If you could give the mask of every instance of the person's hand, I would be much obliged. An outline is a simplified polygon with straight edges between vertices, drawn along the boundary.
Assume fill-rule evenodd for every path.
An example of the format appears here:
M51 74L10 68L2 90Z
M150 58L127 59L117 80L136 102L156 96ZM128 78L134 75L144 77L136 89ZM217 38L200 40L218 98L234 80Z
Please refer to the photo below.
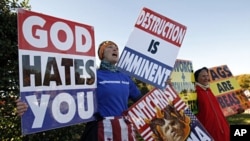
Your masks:
M172 86L171 78L169 76L167 80L165 83L167 85Z
M16 102L17 110L17 114L18 116L22 116L23 115L26 110L27 112L28 107L27 103L26 103L22 101L20 100L22 99L18 99L14 102Z
M245 110L241 107L240 106L237 110L237 114L240 114L245 112Z

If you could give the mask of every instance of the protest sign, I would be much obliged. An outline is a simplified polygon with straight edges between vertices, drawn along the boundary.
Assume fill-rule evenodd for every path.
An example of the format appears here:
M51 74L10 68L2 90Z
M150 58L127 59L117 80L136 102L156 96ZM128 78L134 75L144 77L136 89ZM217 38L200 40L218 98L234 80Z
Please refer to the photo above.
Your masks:
M210 87L217 99L220 104L221 107L224 115L227 116L233 115L238 113L238 111L237 111L239 108L246 109L250 108L250 102L247 97L244 93L237 81L230 70L227 65L220 65L222 66L217 66L209 68L210 86Z
M147 8L143 8L135 24L134 30L131 34L118 62L117 66L119 70L124 72L142 81L158 88L165 88L165 83L170 74L172 70L177 56L180 48L184 39L185 34L187 28L183 25L173 20L155 12Z
M82 24L26 10L18 9L18 34L19 68L20 92L21 100L28 104L28 109L21 118L22 130L22 134L29 134L48 130L67 126L88 121L93 120L93 114L96 110L95 99L96 77L95 48L94 31L93 27L85 24Z
M128 118L134 125L138 132L145 141L151 141L155 140L160 141L166 140L191 141L202 141L204 140L209 141L213 140L211 136L188 107L185 103L179 96L177 92L171 87L168 86L164 89L159 89L155 88L142 97L141 99L131 106L127 112Z
M177 59L174 66L173 70L171 73L171 81L173 85L174 88L181 98L188 106L195 115L198 111L197 100L197 94L195 90L195 83L194 79L193 66L192 61L189 60Z

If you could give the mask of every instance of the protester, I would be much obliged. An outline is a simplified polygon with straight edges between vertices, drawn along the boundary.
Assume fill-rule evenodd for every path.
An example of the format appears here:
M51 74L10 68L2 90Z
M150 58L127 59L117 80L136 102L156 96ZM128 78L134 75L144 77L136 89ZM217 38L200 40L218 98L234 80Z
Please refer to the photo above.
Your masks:
M97 71L97 87L96 91L97 105L97 113L95 113L96 120L87 123L80 141L102 141L106 140L123 141L135 141L135 134L134 129L132 125L126 118L123 114L128 108L128 102L130 98L134 102L140 99L142 95L137 87L130 77L121 72L117 70L116 64L119 58L119 51L118 47L115 42L109 41L104 41L99 45L98 52L99 59L101 60L100 67ZM17 113L20 117L28 108L27 104L18 99L16 102L17 108Z
M197 96L198 106L198 112L196 115L198 119L203 125L208 132L213 138L216 141L229 141L230 139L230 131L229 124L223 113L217 100L215 96L209 87L209 79L208 68L204 67L199 69L194 73L195 80L195 84Z

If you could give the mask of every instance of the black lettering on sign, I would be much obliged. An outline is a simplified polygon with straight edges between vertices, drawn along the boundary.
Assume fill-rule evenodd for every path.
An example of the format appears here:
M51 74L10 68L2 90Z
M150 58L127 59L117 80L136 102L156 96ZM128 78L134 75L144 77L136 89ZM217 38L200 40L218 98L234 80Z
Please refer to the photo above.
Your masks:
M229 80L227 80L227 81L219 83L217 83L217 87L220 94L221 93L233 90L234 88Z
M212 81L215 81L216 80L228 78L233 76L231 72L227 66L220 66L222 67L218 67L215 69L210 69L209 71Z
M90 85L94 84L95 80L94 61L92 60L73 59L69 58L63 58L49 57L41 59L43 57L41 56L36 56L24 55L22 56L23 86L25 87L29 87L34 85L37 86L50 86L50 83L54 81L57 86L64 85ZM46 65L45 70L42 70L42 62L46 63ZM31 84L31 79L32 79L31 75L34 75L34 84ZM71 80L71 76L74 76L75 81L74 82L72 78ZM60 58L61 60L61 64L57 62ZM33 63L31 63L31 57L33 57ZM85 76L87 77L82 77Z
M193 72L192 62L188 61L176 61L174 68L174 70L172 71L179 72L185 72L183 73L189 72Z
M157 52L159 44L160 44L160 42L152 40L149 46L148 51L148 52L152 52L150 53L155 54Z
M30 56L28 55L23 55L22 58L23 75L22 73L23 77L23 86L26 87L31 85L30 74L34 75L34 78L35 86L41 86L42 84L42 80L41 63L41 57L39 56L34 56L34 65L30 65Z
M45 75L43 84L44 86L48 86L50 85L50 81L55 81L57 86L62 85L62 83L60 75L57 64L55 57L48 57L48 61L47 62Z

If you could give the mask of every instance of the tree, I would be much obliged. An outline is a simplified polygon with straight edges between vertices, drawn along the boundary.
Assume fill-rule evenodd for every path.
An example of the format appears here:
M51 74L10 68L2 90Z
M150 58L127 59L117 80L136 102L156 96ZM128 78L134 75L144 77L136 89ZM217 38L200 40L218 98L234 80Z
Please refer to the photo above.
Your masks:
M245 74L243 75L236 76L236 78L240 86L245 90L250 90L250 75Z
M0 73L0 106L1 110L0 115L0 124L1 122L0 131L0 135L1 133L0 140L16 140L20 139L20 122L19 118L15 114L15 100L19 93L19 89L18 84L19 86L18 75L18 61L17 38L17 15L15 11L16 8L20 8L22 7L29 8L28 1L17 2L19 0L12 0L14 1L6 0L1 0L0 5L0 48L1 46L0 54L0 60L1 64Z
M0 5L0 48L1 46L0 53L0 60L1 64L0 71L0 110L1 108L0 117L0 140L4 141L11 140L19 141L20 140L34 140L38 141L51 140L57 141L62 140L66 141L69 140L75 140L79 139L81 133L84 128L84 124L76 125L71 127L67 127L39 133L30 135L22 136L21 133L21 125L20 118L16 114L16 110L15 101L19 96L19 80L18 57L18 51L17 28L17 17L16 8L23 8L29 10L32 8L29 4L29 0L22 0L20 3L19 0L1 0Z

